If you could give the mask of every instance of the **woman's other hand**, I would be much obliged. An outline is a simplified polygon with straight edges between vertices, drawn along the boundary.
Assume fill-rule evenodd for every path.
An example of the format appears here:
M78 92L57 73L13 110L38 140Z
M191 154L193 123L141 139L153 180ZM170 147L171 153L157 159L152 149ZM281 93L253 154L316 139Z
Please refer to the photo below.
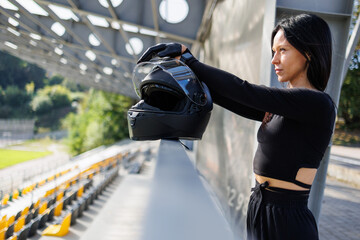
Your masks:
M187 47L179 43L161 43L156 45L155 45L147 49L139 59L137 63L138 64L142 62L148 61L152 59L154 56L163 57L167 57L165 56L176 58L180 58L181 55L186 51Z

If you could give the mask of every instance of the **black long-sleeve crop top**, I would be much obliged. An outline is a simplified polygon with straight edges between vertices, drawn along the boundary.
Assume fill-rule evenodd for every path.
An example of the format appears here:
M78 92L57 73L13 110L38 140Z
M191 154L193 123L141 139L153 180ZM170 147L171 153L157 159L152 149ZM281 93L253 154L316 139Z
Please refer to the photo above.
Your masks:
M254 158L253 165L254 172L259 175L263 176L291 182L301 186L296 177L298 170L303 167L312 168L318 168L321 160L329 143L333 130L336 113L334 105L329 95L323 92L304 88L294 88L282 89L251 84L229 73L204 64L198 61L193 61L189 66L201 81L205 82L209 89L215 103L233 112L242 116L253 120L262 121L266 112L272 113L272 119L266 124L262 124L258 131L258 147Z

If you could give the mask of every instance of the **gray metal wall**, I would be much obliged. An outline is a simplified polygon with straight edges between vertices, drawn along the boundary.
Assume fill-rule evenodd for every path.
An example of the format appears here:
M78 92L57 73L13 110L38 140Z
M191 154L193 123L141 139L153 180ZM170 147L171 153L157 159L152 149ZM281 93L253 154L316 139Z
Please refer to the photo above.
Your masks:
M325 0L318 1L278 0L226 0L218 3L213 14L211 31L200 53L201 58L204 62L232 73L255 84L264 84L270 86L279 86L271 65L271 58L270 35L276 21L283 16L290 14L296 14L310 11L323 17L330 25L333 35L334 45L332 74L327 91L333 98L335 102L338 102L342 69L353 2L352 0L335 0L331 1ZM245 238L246 216L247 206L251 188L254 183L252 168L252 159L257 146L256 135L259 124L236 115L222 108L215 106L208 128L203 138L197 145L197 165L200 172L212 186L219 199L220 204L236 236ZM316 217L319 216L328 159L328 154L326 154L313 187L310 205Z

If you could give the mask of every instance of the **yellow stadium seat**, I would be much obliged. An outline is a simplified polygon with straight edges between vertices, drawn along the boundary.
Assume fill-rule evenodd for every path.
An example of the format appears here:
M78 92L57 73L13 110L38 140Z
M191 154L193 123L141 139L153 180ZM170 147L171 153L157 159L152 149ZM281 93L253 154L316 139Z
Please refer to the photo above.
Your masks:
M44 185L46 182L45 178L44 180L41 181L37 184L40 186Z
M41 200L40 199L35 203L34 207L35 209L39 207Z
M4 207L5 204L6 206L8 202L10 197L9 194L5 194L5 195L2 200L2 202L1 202Z
M64 192L63 191L59 193L56 197L56 201L58 201L62 199L64 195Z
M54 211L54 215L56 216L60 216L61 214L61 212L63 208L63 201L61 201L61 202L57 204Z
M21 212L21 216L23 216L27 215L29 211L29 207L27 207Z
M13 235L13 236L7 239L8 240L17 240L17 235Z
M20 231L23 227L25 223L25 216L21 216L17 221L15 224L14 228L14 232L16 232Z
M13 215L8 219L7 223L7 227L11 225L15 220L15 215Z
M18 190L14 190L13 193L13 197L11 198L16 199L19 197L19 191Z
M8 229L4 228L0 230L0 240L5 240L5 238L6 230Z
M40 206L39 213L39 214L43 214L47 208L47 202L45 202Z
M4 220L4 218L0 220L0 230L1 230L7 227L7 219L5 218Z
M69 229L71 221L71 213L68 213L64 218L61 224L57 225L51 225L46 228L42 233L43 236L56 236L61 237L66 235L69 231Z
M79 189L77 193L77 197L81 197L83 194L84 188L83 184Z

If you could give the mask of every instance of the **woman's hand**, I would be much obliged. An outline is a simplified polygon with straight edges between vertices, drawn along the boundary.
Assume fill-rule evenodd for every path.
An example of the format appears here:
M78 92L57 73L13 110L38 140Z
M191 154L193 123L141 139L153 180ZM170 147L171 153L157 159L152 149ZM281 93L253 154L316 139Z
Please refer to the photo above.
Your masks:
M187 50L186 46L179 43L161 43L147 49L139 59L137 63L138 64L142 62L151 60L154 56L162 57L166 57L166 56L175 58L179 59L182 54Z

